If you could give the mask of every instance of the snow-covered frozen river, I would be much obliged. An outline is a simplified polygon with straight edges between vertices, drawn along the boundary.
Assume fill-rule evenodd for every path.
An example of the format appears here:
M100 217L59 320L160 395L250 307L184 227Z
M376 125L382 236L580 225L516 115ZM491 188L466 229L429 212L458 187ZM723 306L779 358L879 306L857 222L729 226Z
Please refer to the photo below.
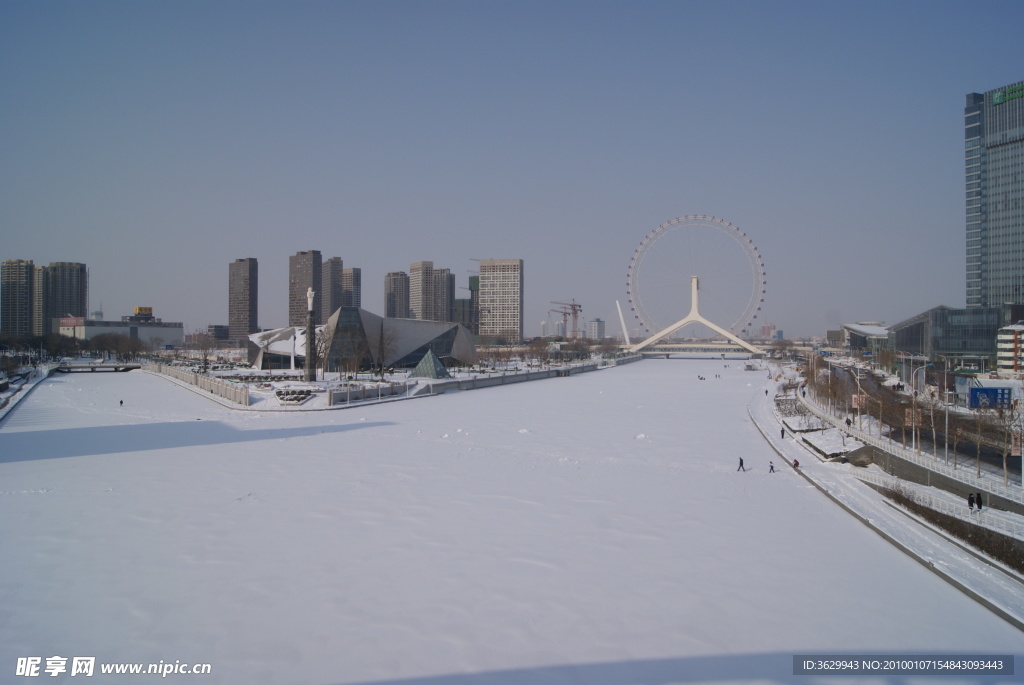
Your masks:
M18 657L96 656L96 682L157 682L158 676L101 676L98 663L210 663L211 674L176 677L198 683L381 683L409 685L519 683L821 682L816 676L792 676L792 655L812 653L1020 653L1024 634L970 600L848 515L779 461L748 418L747 402L764 394L766 375L717 361L655 360L575 376L338 411L273 413L233 411L145 372L59 376L40 384L0 425L0 541L5 557L0 582L0 682L14 682ZM878 678L870 682L913 683L914 678ZM975 677L920 682L978 682Z

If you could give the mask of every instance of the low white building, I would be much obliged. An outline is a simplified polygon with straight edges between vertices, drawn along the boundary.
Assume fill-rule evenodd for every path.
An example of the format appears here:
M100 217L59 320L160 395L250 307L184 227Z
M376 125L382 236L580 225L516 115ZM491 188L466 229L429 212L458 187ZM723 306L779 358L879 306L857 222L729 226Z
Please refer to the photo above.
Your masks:
M150 309L139 307L134 315L123 317L121 321L107 321L88 319L81 317L65 317L60 319L60 334L82 340L89 340L106 333L122 335L132 339L139 339L147 346L155 348L182 347L184 340L184 324L180 322L164 322L160 319L152 317Z
M1024 354L1024 323L1019 323L1000 328L997 333L996 349L997 365L997 373L1004 377L1016 377L1024 373L1024 364L1021 359Z

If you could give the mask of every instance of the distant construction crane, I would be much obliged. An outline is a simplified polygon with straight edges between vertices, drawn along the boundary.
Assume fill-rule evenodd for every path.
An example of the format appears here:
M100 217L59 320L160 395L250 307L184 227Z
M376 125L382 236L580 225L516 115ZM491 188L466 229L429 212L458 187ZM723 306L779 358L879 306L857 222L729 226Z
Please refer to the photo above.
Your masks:
M568 318L571 312L567 309L559 309L555 310L548 310L549 315L553 314L557 314L561 315L563 323L562 329L563 333L567 332L568 328Z
M575 302L574 297L570 303L552 301L551 304L561 305L563 309L555 310L563 314L563 323L567 322L567 318L571 315L572 319L571 338L574 339L578 338L578 326L579 316L582 311L582 305Z

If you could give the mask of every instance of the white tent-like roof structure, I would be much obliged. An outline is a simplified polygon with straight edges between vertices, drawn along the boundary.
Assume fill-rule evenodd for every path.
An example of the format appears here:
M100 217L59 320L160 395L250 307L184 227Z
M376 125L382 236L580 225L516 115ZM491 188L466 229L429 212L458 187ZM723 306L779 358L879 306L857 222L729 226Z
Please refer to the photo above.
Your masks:
M398 367L414 367L430 350L440 359L468 365L476 363L477 357L473 337L467 328L457 323L385 318L357 307L344 307L335 311L326 324L317 328L317 333L326 332L326 344L328 351L328 367L342 353L354 353L365 358L374 366ZM295 368L294 360L305 358L305 328L288 327L249 335L250 339L260 350L255 366L262 367L264 354L287 356L292 360L291 367Z

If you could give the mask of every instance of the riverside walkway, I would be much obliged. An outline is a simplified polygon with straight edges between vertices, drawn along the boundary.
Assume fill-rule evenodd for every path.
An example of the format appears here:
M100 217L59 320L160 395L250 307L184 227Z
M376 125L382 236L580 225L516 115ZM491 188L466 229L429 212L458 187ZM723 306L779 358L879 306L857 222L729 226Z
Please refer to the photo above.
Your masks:
M775 412L775 397L757 391L746 407L752 422L778 456L808 482L872 530L932 572L1020 630L1024 632L1024 577L999 563L991 561L948 536L899 509L878 492L864 484L860 472L864 469L835 461L824 461L808 457L811 453L800 440L780 436L781 417ZM767 388L779 390L778 384L770 383ZM793 467L794 460L802 461L799 468Z
M1024 506L1024 490L1019 485L1004 484L1001 474L982 469L979 474L976 468L962 464L949 465L932 455L921 454L914 450L905 448L889 439L875 436L854 426L846 427L844 419L833 416L819 407L810 399L797 393L799 402L812 414L863 443L905 462L961 485L973 492L980 491L1003 500L1005 504L1016 505L1012 508L1020 512Z

